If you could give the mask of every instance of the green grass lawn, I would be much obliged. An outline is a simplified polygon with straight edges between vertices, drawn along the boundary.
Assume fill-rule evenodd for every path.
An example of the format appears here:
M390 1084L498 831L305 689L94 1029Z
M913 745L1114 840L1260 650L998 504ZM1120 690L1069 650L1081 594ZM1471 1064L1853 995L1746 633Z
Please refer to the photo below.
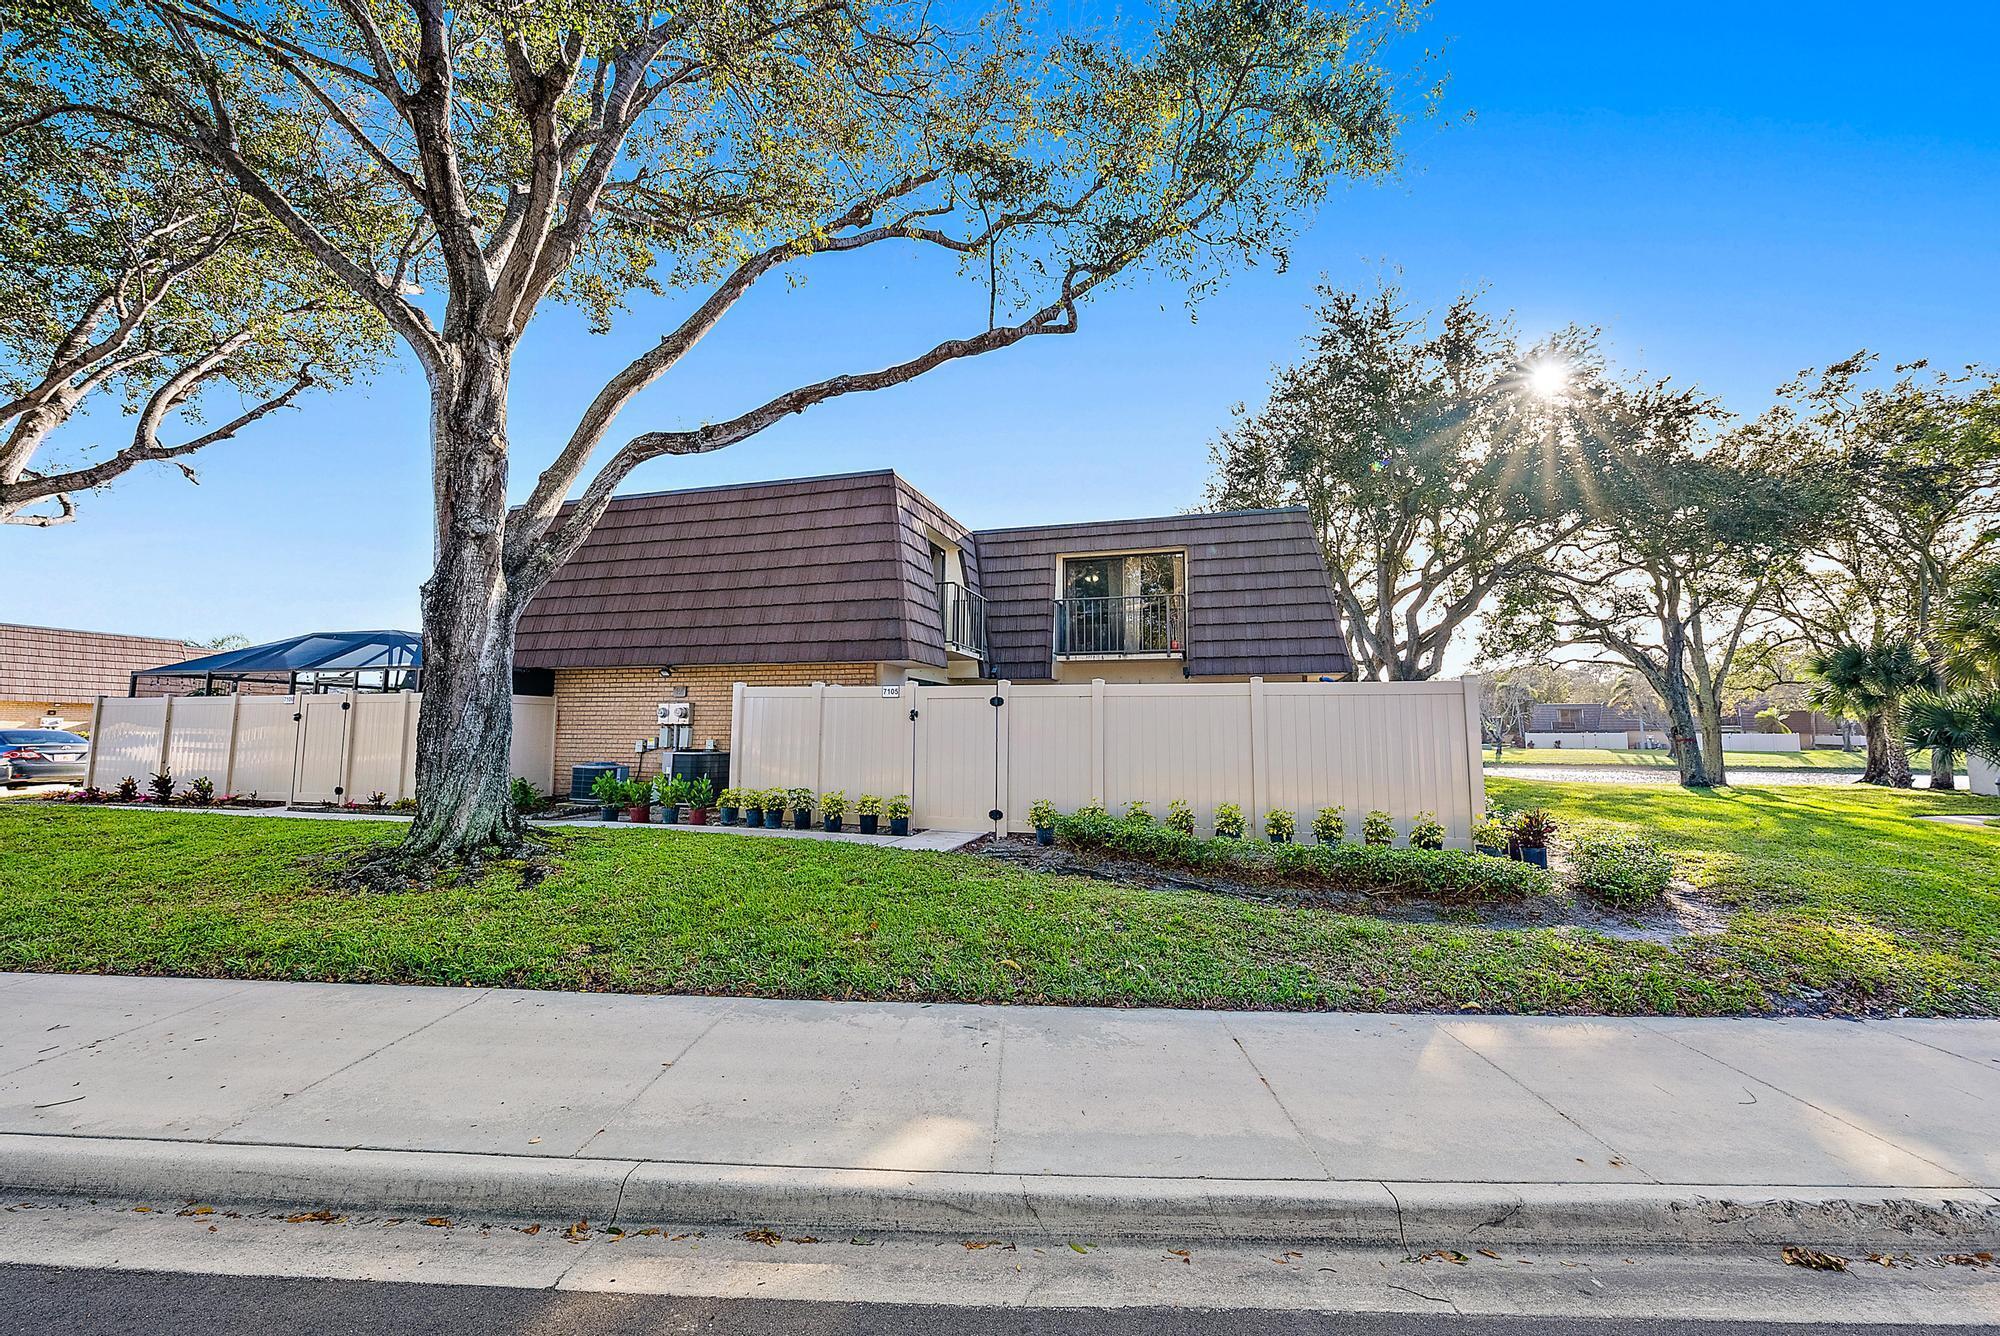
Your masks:
M1510 765L1628 766L1642 768L1672 768L1675 763L1666 751L1621 751L1591 748L1517 748L1509 746L1499 762ZM1732 769L1806 769L1860 772L1865 766L1865 755L1859 750L1851 752L1836 748L1820 748L1791 753L1739 752L1724 750L1725 763ZM1494 748L1486 747L1482 755L1488 764L1496 762ZM1928 773L1928 755L1923 757L1918 772Z
M1408 924L1189 892L1154 892L1025 872L971 855L904 853L862 845L623 830L556 832L557 870L531 889L508 869L461 888L375 896L315 889L312 861L399 835L397 824L291 821L8 803L0 817L0 968L785 996L1142 1005L1710 1014L1787 1008L2000 1015L2000 830L1911 820L1916 812L2000 812L1990 798L1797 787L1690 794L1673 787L1493 781L1490 790L1509 805L1549 804L1560 816L1648 826L1731 916L1728 932L1661 945L1565 931Z

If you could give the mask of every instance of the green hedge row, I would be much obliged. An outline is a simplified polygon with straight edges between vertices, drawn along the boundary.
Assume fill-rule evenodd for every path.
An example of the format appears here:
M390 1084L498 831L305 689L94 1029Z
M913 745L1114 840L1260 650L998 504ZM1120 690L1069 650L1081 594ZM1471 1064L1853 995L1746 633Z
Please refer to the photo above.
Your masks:
M1516 861L1454 850L1401 849L1349 844L1277 844L1225 838L1203 838L1150 822L1120 820L1104 813L1087 811L1058 818L1055 828L1058 841L1079 847L1101 849L1165 867L1299 883L1336 891L1417 895L1462 902L1518 899L1549 893L1554 887L1548 872Z

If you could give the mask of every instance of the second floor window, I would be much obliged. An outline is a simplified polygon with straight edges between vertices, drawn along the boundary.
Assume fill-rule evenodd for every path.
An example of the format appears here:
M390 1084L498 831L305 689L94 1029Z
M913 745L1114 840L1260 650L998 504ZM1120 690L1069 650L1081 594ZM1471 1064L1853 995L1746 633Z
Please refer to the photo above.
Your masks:
M1057 654L1064 655L1180 654L1185 650L1185 556L1179 551L1065 558L1062 565L1057 625Z

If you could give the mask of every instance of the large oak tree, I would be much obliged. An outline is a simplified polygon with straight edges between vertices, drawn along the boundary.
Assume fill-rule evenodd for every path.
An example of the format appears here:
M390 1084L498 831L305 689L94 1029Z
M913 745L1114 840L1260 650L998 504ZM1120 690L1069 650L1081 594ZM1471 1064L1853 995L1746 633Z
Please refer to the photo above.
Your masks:
M399 862L406 867L518 845L518 822L507 799L508 702L515 624L525 604L589 534L620 482L646 460L721 449L835 397L884 389L954 361L1077 330L1087 299L1143 268L1199 293L1231 264L1279 254L1290 226L1337 182L1391 171L1400 123L1423 99L1403 96L1383 51L1423 8L1396 0L1190 0L1165 10L1155 30L1098 37L1046 30L1002 7L949 29L931 5L844 0L696 0L664 7L618 0L292 0L276 7L212 0L16 0L10 86L16 126L122 124L222 172L408 346L429 381L437 556L424 590L425 690L417 737L418 812ZM957 258L977 284L964 331L891 364L819 378L695 428L613 427L635 395L664 379L758 281L816 259L892 244L931 248ZM613 369L511 510L508 399L517 348L548 302L573 302L607 325L630 296L694 290L643 354ZM246 129L286 126L286 140Z

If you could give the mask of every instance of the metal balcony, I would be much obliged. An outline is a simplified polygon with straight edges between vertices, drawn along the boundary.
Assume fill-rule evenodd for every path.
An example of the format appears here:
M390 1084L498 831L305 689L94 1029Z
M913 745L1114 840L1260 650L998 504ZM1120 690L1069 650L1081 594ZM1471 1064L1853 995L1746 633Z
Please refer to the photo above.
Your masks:
M1187 637L1185 594L1157 594L1122 597L1091 597L1054 600L1056 658L1185 657Z
M984 661L986 657L985 601L982 596L955 582L947 582L940 587L939 596L941 621L947 651Z

